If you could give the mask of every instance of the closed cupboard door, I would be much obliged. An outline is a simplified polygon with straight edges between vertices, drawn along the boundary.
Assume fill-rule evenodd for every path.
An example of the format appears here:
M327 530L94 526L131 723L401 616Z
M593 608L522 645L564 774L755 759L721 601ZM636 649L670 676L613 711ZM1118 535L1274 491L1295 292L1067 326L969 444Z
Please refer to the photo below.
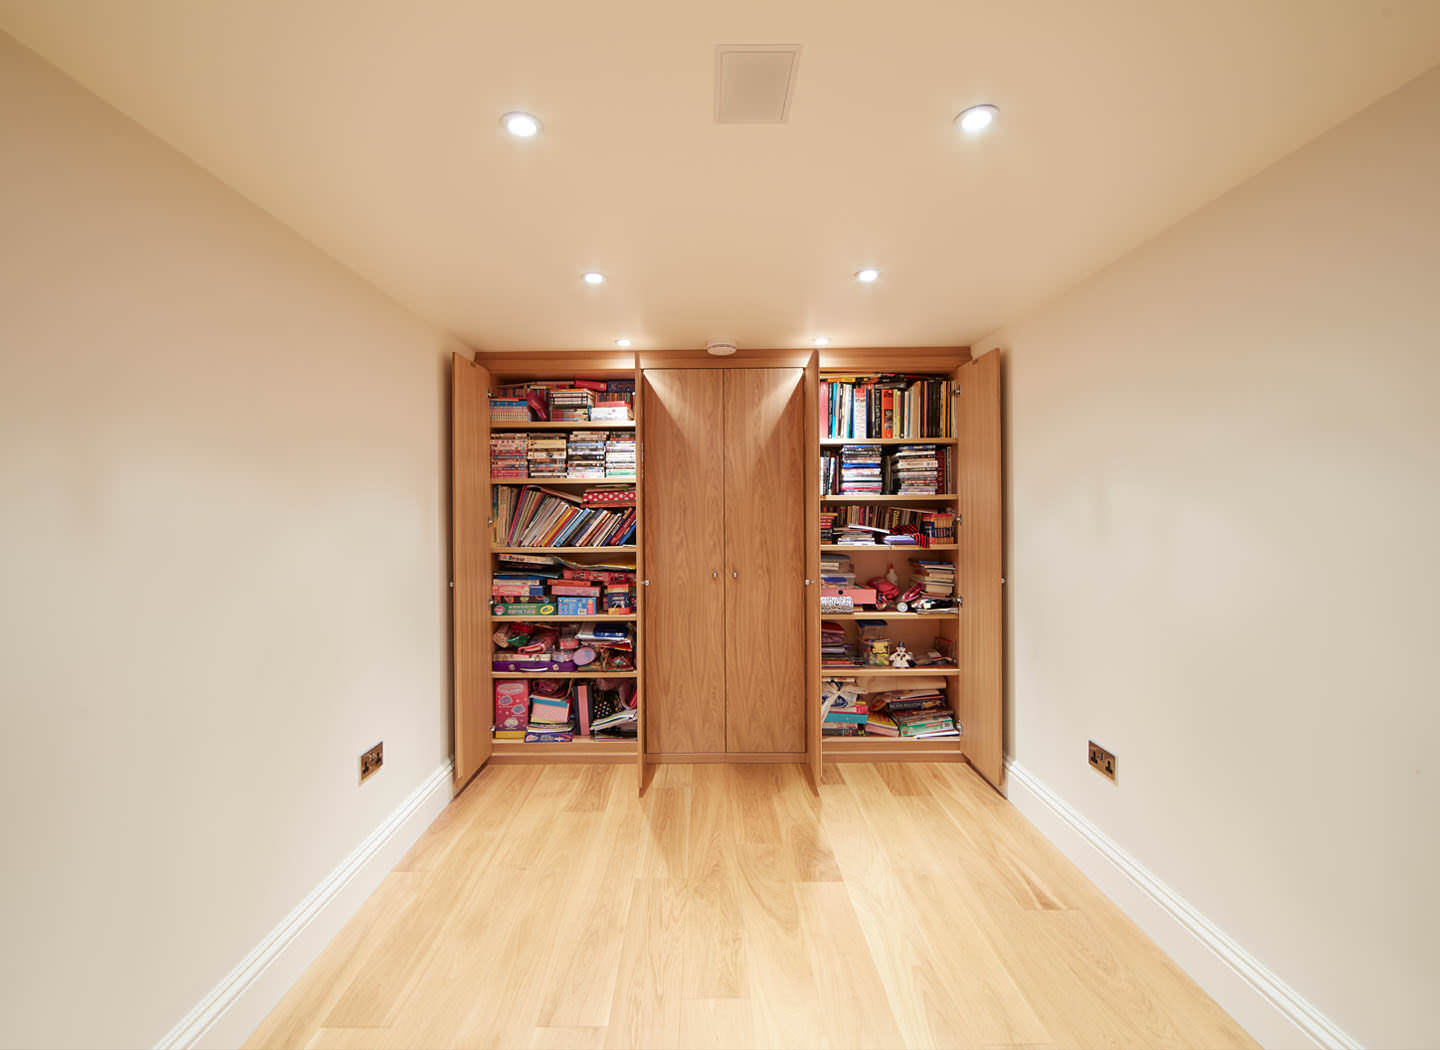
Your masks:
M705 754L725 751L724 586L722 576L724 547L723 484L720 445L722 441L724 386L722 371L709 369L662 369L644 371L644 421L643 476L646 525L645 667L645 751L650 755Z
M805 751L805 496L805 439L804 370L799 368L729 369L724 372L725 696L725 742L728 753L800 753Z

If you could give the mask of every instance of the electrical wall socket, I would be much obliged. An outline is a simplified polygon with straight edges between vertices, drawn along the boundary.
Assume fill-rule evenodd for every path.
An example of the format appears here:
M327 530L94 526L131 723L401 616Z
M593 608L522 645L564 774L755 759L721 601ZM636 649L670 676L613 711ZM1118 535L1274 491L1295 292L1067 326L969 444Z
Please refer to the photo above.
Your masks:
M1116 778L1117 761L1115 755L1090 740L1089 745L1089 762L1090 766L1113 782Z
M362 754L360 758L360 782L363 782L383 765L383 741Z

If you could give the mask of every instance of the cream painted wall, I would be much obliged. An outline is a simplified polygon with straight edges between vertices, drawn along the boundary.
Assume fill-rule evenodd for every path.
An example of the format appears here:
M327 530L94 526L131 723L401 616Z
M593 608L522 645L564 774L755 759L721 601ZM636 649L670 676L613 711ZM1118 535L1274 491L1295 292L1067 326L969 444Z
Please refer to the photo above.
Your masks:
M1015 758L1361 1042L1376 1048L1440 1044L1440 761L1440 541L1440 70L1435 70L1348 121L976 349L1000 346L1007 354L1010 706L1007 749ZM1088 738L1118 753L1119 783L1112 785L1086 767Z
M112 109L0 34L0 694L3 698L4 869L0 877L0 1044L151 1046L449 754L445 494L445 336L410 315ZM358 787L359 752L384 739L385 769Z

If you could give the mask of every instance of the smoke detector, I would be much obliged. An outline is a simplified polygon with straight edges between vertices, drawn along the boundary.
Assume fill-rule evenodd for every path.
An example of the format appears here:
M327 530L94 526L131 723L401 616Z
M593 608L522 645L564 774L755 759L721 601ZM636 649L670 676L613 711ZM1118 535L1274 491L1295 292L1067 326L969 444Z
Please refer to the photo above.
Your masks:
M737 347L733 341L725 340L712 340L707 343L706 348L707 353L716 356L730 356L736 353Z
M742 124L783 123L787 120L790 102L793 94L800 49L798 45L720 45L716 50L715 119L717 123Z

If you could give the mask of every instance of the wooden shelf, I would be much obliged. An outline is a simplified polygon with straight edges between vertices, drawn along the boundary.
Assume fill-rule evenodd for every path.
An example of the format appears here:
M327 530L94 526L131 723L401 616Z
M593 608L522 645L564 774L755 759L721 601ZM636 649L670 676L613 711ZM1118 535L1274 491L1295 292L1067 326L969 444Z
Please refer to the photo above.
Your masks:
M569 422L557 421L505 422L491 420L490 425L491 431L526 430L573 430L596 429L614 430L635 429L634 420L618 421L575 421Z
M825 759L831 761L964 761L964 736L923 739L869 735L850 737L822 737L821 746Z
M960 673L958 667L951 666L939 667L915 667L903 669L872 667L827 667L822 664L820 671L821 678L841 678L879 676L956 676Z
M637 548L633 545L621 546L550 547L493 547L489 550L494 554L520 553L533 554L577 554L634 553Z
M636 678L639 673L635 671L606 671L580 670L569 672L505 671L492 669L491 676L503 678L560 679L585 678Z
M928 547L913 545L861 544L853 545L831 544L822 544L819 549L823 552L858 552L881 551L893 552L898 550L918 552L945 551L951 551L959 549L957 544L933 544Z
M865 445L884 446L907 445L954 445L958 440L953 437L933 438L821 438L820 443L821 447L829 448L847 445Z
M954 618L958 612L958 608L941 612L862 612L827 614L822 611L821 620L833 620L848 621L870 619L893 620L946 620Z
M549 763L556 762L593 763L614 763L635 762L638 751L638 740L622 739L598 739L578 736L570 742L530 742L501 739L493 740L492 763L499 764Z
M531 485L543 487L583 487L612 486L633 488L636 484L636 479L632 477L622 478L585 478L551 477L493 478L489 479L492 485Z
M638 616L634 614L600 614L584 616L538 615L498 615L492 613L489 618L493 621L522 621L529 622L536 621L559 622L632 622L638 620Z
M907 494L879 495L870 494L852 495L829 495L820 497L823 503L880 503L903 502L951 502L959 498L956 493L943 493L926 495Z

